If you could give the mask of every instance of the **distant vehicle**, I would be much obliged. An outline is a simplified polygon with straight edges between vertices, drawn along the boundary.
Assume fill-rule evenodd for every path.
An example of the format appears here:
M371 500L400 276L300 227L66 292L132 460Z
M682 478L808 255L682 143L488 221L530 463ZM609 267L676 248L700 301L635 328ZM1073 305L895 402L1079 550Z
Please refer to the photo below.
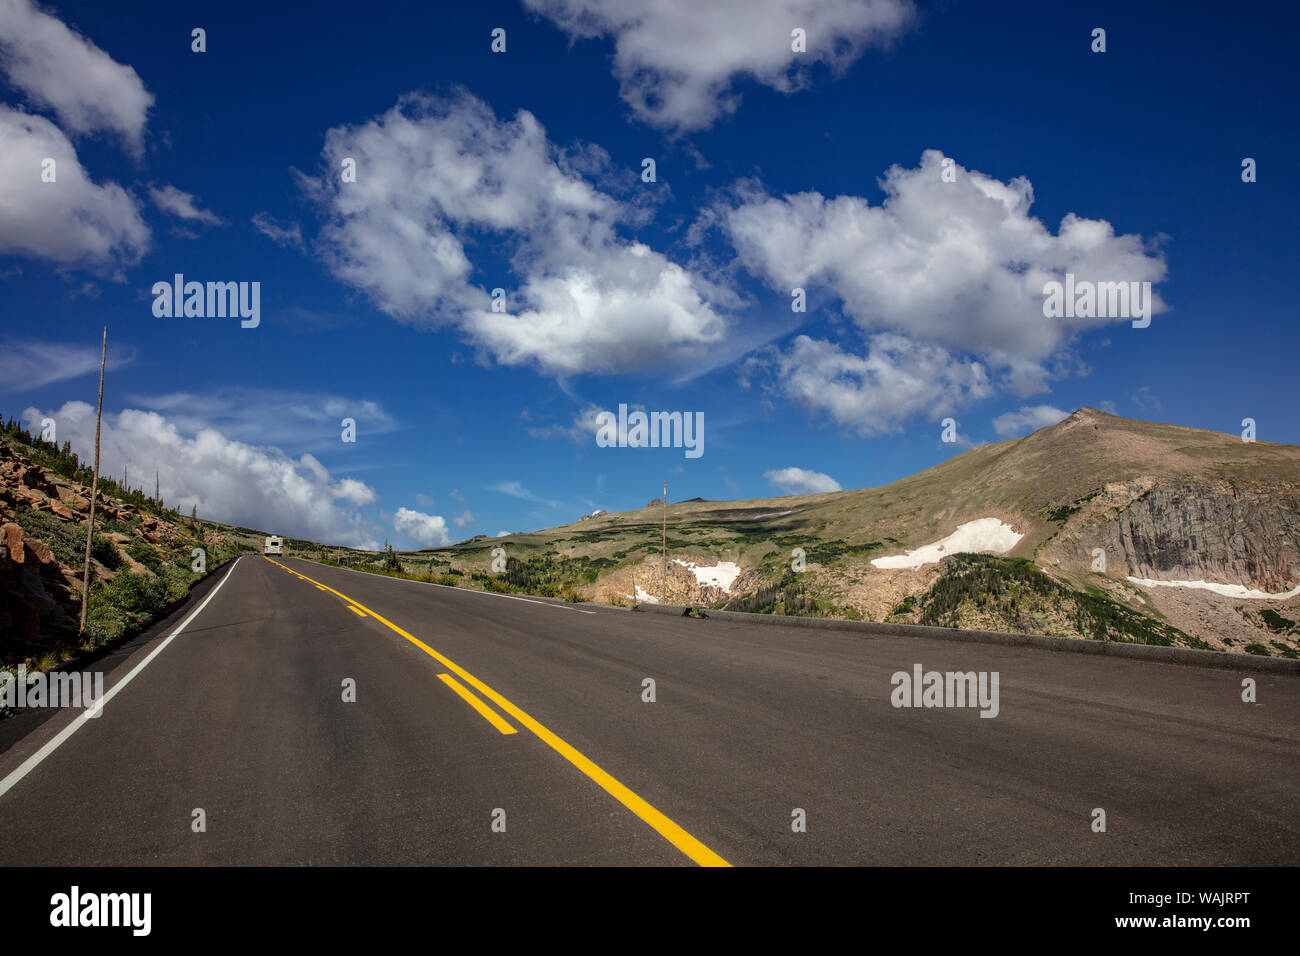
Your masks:
M282 547L283 543L282 538L275 536L269 536L265 538L264 549L264 554L269 555L283 555Z

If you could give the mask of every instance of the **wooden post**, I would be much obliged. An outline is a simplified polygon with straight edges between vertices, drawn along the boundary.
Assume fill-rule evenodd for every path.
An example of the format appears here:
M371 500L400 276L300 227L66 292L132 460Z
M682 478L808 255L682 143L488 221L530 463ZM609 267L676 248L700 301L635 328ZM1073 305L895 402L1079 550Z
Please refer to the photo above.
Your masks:
M667 603L667 569L666 546L666 528L667 506L666 479L663 488L663 518L662 559L662 585L661 589L662 599Z
M101 369L98 399L94 463L86 544L79 628L79 636L84 632L88 608L88 596L90 584L90 565L96 502L97 481L100 464L100 433L102 414L103 389L106 359L106 342L107 328L104 326L101 356Z

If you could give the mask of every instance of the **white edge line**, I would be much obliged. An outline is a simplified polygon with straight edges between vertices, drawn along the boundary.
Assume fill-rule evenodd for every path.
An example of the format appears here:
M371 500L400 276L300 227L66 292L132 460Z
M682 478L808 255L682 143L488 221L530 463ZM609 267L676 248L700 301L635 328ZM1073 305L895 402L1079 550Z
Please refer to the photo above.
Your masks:
M477 594L532 603L554 608L568 610L588 614L596 614L597 612L568 606L567 604L555 604L551 602L510 595L453 586L442 585L430 582L418 581L405 578L390 578L386 575L376 575L346 567L338 567L338 569L360 574L366 574L370 577L377 577L434 587L445 588L459 592ZM310 559L296 557L293 559L306 561L325 567L335 568L337 566L320 564Z
M220 581L194 611L137 665L101 697L93 709L83 711L59 733L0 782L0 798L76 732L95 713L102 715L103 706L134 678L178 636L204 609L220 590L242 558L242 555L235 562Z

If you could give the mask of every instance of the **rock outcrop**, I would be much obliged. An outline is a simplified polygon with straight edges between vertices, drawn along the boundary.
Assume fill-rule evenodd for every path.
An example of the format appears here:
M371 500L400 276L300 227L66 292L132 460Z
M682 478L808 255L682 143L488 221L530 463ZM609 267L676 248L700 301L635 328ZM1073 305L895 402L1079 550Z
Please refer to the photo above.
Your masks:
M1199 580L1241 585L1273 593L1285 592L1300 583L1300 497L1293 487L1266 485L1239 488L1222 482L1208 485L1183 482L1157 486L1124 508L1109 526L1103 545L1109 555L1121 556L1131 576L1159 580Z

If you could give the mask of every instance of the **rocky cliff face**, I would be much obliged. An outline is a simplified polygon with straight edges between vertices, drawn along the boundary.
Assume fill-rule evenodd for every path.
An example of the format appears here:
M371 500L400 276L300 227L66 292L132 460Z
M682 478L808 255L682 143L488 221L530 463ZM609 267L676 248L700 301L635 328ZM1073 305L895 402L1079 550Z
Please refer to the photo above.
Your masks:
M1229 584L1239 584L1269 592L1285 592L1300 583L1300 497L1294 487L1270 484L1241 488L1222 481L1209 484L1181 482L1157 486L1121 510L1102 538L1108 555L1121 555L1131 576L1160 580L1201 580Z

